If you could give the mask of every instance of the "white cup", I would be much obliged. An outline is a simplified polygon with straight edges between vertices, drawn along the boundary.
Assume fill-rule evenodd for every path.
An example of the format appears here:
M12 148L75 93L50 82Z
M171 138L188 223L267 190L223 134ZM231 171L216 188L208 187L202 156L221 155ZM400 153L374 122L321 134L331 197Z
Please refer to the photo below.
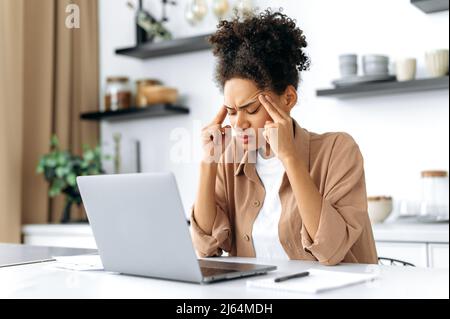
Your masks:
M396 68L396 75L397 81L410 81L415 79L417 62L415 58L406 58L402 59L398 59L395 64Z
M439 50L435 50L426 52L425 57L426 66L428 73L431 77L441 77L446 75L448 71L449 67L449 49L441 49Z

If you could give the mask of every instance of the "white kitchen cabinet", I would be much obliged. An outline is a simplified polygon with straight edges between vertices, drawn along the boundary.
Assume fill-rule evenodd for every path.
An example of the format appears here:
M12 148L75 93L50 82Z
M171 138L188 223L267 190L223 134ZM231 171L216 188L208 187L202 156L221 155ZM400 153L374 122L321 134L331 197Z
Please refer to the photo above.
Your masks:
M428 267L428 258L427 243L411 243L389 242L377 242L376 245L379 258L380 257L391 258L408 262L413 264L418 267Z
M449 267L449 245L443 244L429 244L428 247L429 267L436 268L444 268L448 269Z
M408 262L420 267L442 268L449 269L449 245L440 243L412 243L390 242L377 242L376 245L379 258L380 257L384 257L396 259Z
M96 249L97 247L90 226L86 224L75 224L71 225L25 225L22 230L23 236L23 243L28 245L58 247L81 248Z
M372 225L375 240L379 257L386 257L405 261L413 264L419 267L428 267L449 268L449 223L443 223L430 224L416 222L412 221L394 221L377 224Z

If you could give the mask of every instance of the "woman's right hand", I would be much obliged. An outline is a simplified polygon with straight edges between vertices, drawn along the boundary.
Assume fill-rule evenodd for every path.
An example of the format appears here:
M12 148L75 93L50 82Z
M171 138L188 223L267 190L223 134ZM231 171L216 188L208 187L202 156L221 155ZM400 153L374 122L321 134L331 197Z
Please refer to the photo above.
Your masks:
M225 119L227 115L227 111L225 107L222 107L217 114L213 121L208 125L203 128L201 133L203 154L203 161L209 163L218 163L220 157L225 150L231 139L231 132L229 131L232 127L228 125L223 127L222 128L222 124Z

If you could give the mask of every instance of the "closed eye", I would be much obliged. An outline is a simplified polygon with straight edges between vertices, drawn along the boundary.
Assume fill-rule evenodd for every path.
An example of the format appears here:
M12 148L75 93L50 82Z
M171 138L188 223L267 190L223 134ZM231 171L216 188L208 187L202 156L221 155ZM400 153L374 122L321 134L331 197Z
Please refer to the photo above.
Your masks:
M251 104L248 105L243 107L240 107L238 111L243 111L245 110L247 114L251 114L250 115L254 114L258 112L262 105L263 104L259 104L259 106L255 109L253 111L249 111L248 108L249 108ZM226 106L227 112L228 110L228 115L236 115L237 111L236 109L229 107Z
M251 111L247 110L247 113L251 115L257 113L258 112L262 105L263 104L259 104L259 106L253 111Z

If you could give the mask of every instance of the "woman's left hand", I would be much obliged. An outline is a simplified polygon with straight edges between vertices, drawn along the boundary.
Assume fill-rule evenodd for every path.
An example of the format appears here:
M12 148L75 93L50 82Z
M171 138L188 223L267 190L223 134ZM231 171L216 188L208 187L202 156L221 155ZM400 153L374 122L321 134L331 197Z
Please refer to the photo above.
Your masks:
M267 95L260 95L259 99L261 103L266 109L273 121L267 121L264 127L265 129L263 135L269 145L270 144L271 148L280 160L284 162L288 159L297 157L297 151L294 142L293 125L293 121L289 114L283 110Z

